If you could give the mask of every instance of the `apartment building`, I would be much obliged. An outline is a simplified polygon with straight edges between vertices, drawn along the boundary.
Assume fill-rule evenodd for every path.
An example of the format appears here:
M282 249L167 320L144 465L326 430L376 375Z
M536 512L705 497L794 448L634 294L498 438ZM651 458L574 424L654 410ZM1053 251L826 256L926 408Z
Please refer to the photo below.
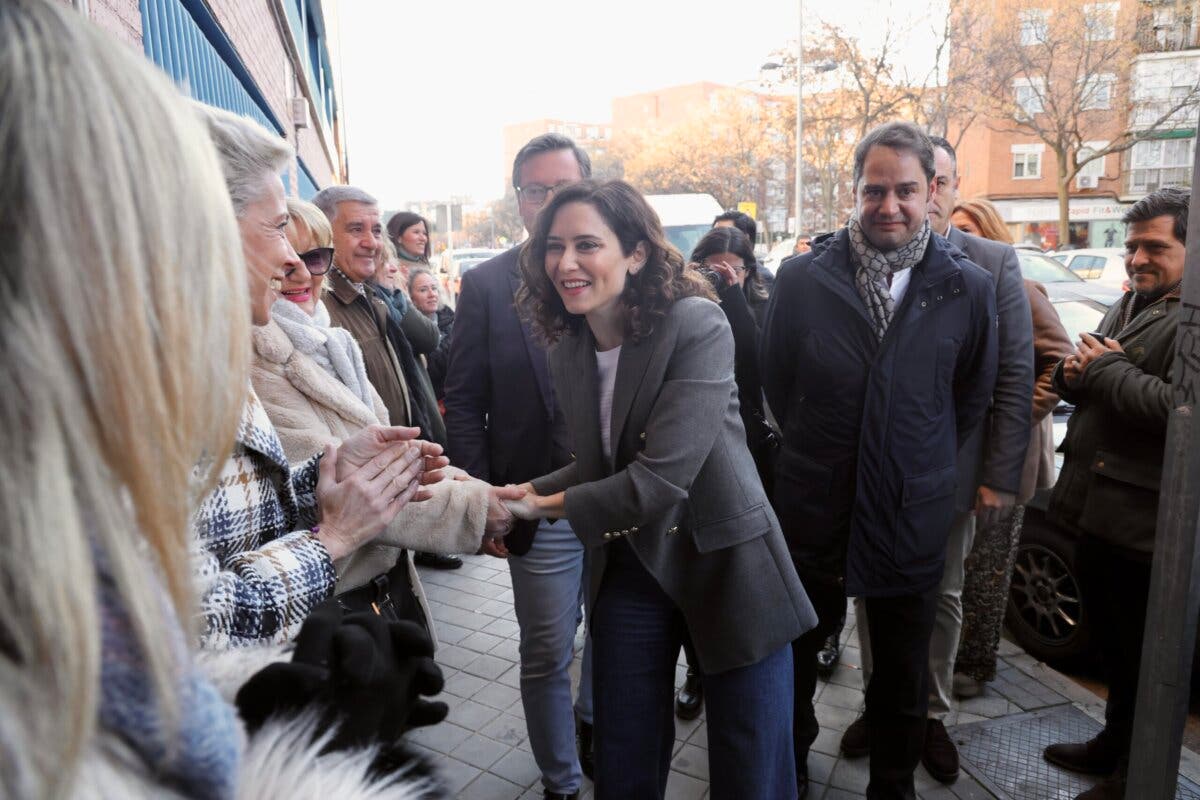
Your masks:
M1123 36L1136 42L1126 63L1109 62L1079 78L1078 126L1083 136L1081 153L1100 151L1124 133L1155 129L1130 148L1087 163L1069 184L1069 231L1060 235L1058 196L1059 163L1047 142L1013 118L980 118L971 123L958 145L962 197L985 197L992 200L1009 226L1015 241L1033 243L1045 248L1121 246L1125 231L1120 219L1131 203L1159 187L1189 185L1196 137L1197 105L1189 104L1167 115L1183 99L1196 97L1200 79L1199 1L1191 0L1121 0L1117 2L1078 2L1087 25L1086 41L1094 42L1097 50ZM1034 0L1023 4L1011 24L1017 26L1020 46L1036 47L1053 14L1076 0L1047 0L1045 9ZM1054 91L1047 91L1044 78L1026 76L1012 80L1013 103L1033 121L1048 113Z
M612 124L607 122L581 122L558 119L543 118L506 125L502 130L504 159L502 163L506 166L503 186L511 187L511 166L521 147L535 137L547 133L558 133L569 137L584 149L593 160L604 155L610 145L612 134Z

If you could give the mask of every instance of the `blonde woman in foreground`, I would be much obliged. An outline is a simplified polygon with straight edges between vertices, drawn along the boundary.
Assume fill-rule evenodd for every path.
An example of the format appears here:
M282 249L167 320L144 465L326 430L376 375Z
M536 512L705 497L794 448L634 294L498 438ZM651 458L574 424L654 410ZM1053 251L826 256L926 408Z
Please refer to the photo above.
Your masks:
M286 709L271 681L258 680L254 701L279 713L252 734L194 661L196 598L187 543L192 510L231 448L245 399L250 351L250 302L237 225L211 140L167 80L132 52L112 42L67 7L38 0L0 2L0 228L12 248L0 287L7 312L0 320L0 444L13 462L0 477L0 797L418 797L424 787L372 776L372 748L330 749L335 731L316 733L331 721L329 694L313 670L309 693L294 692ZM270 678L304 664L276 664ZM87 270L87 292L79 292L80 270ZM333 636L343 642L346 620Z

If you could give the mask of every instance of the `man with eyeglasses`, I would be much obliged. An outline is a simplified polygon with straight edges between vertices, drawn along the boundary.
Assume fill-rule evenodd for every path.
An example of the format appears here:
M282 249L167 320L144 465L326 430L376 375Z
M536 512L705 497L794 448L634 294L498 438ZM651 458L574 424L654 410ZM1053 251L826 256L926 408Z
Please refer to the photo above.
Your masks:
M513 297L520 283L518 245L463 275L445 382L445 419L448 435L448 454L455 465L492 484L522 483L566 464L572 457L564 420L556 402L545 353L516 314ZM532 751L541 772L546 799L575 798L582 787L582 773L591 774L591 726L592 714L589 646L585 648L579 695L573 714L569 668L573 658L575 634L582 618L584 548L565 520L518 523L506 539L485 542L485 552L509 560L515 609L520 629L520 689ZM525 229L532 231L537 213L554 191L590 176L590 157L569 138L557 134L544 134L528 142L515 157L512 180Z

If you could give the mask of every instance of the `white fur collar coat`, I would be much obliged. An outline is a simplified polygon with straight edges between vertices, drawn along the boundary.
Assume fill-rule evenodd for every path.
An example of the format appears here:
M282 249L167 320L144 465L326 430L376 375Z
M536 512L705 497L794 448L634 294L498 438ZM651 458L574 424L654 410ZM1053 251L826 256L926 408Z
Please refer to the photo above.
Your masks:
M319 366L312 358L296 349L284 331L273 321L254 330L255 356L251 372L253 387L276 429L288 458L298 460L319 452L326 442L341 440L370 424L388 424L388 414L377 392L372 391L375 408L369 409L348 389ZM370 579L394 566L398 548L435 553L475 553L480 547L487 515L489 485L452 468L444 481L432 486L433 498L405 506L383 534L337 564L339 593L366 584ZM410 576L419 600L428 615L427 602L410 558Z

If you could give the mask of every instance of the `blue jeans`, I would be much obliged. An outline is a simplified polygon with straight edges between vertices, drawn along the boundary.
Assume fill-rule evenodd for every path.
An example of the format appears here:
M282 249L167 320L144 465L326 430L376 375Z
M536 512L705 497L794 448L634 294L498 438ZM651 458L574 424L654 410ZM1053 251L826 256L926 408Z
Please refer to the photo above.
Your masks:
M594 650L596 800L641 800L664 797L674 742L673 702L675 666L685 629L683 617L625 542L608 545L608 563L590 623ZM792 734L792 667L790 646L785 646L756 664L702 677L707 708L711 795L714 800L733 798L794 798L797 790Z
M581 789L583 778L576 749L574 711L586 722L592 722L591 640L585 645L578 699L573 710L569 668L573 659L576 630L581 622L586 574L583 546L564 519L552 523L542 522L526 555L509 557L515 611L520 629L520 689L531 749L541 772L545 789L566 795Z

